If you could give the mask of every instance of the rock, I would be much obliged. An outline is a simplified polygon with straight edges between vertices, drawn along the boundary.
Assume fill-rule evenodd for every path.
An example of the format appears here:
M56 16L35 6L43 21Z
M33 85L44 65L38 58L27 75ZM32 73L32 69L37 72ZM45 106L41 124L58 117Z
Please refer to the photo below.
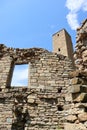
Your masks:
M84 125L87 129L87 120L84 124Z
M78 85L74 85L70 86L69 91L69 92L74 94L75 93L80 93L78 92L84 93L82 92L87 93L87 85L83 85L77 84Z
M30 103L34 103L36 101L33 99L28 99L27 102Z
M28 99L27 102L30 103L34 103L36 98L33 94L33 96L31 95L30 95L26 98Z
M74 59L77 59L77 54L74 54L73 58L74 56Z
M72 101L72 94L71 93L67 93L65 97L65 101Z
M81 71L81 75L87 77L87 69L83 70L85 71Z
M87 50L86 50L82 52L82 58L87 57Z
M84 60L82 61L87 63L87 57L84 57L83 59Z
M85 112L78 115L78 117L79 121L84 122L82 121L87 121L87 113Z
M72 123L76 122L74 121L77 120L77 117L74 115L70 115L66 117L66 120Z
M84 125L84 124L81 123L77 124L65 123L64 126L64 130L87 130L87 129Z
M82 80L79 78L76 77L71 79L71 84L73 85L82 83Z
M79 84L80 85L76 84L78 85L74 85L70 87L69 92L72 93L76 93L80 92L81 88L81 85Z
M80 76L80 71L78 70L75 71L71 72L70 71L69 75L71 78Z
M75 93L77 94L72 94L73 101L76 102L87 102L87 93Z
M76 120L75 123L78 124L79 124L79 120Z

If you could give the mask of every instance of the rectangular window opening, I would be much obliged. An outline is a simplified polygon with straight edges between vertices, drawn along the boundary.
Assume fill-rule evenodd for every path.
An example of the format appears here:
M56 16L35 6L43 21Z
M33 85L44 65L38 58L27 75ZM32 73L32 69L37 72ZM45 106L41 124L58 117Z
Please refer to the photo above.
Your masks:
M28 73L29 65L28 64L25 64L21 65L15 65L12 78L11 86L16 87L25 87L23 86L28 87L28 76L29 78Z

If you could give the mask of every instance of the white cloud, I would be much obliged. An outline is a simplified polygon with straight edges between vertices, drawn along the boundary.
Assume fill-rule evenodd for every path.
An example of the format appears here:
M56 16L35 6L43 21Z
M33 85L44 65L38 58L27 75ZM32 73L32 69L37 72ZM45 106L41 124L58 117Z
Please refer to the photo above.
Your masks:
M71 11L75 11L76 12L83 6L84 0L67 0L66 3L66 7Z
M84 4L83 9L85 11L87 11L87 0Z
M71 27L72 30L75 30L79 25L77 18L77 14L75 13L69 13L66 17L68 22Z
M79 26L78 17L78 13L80 10L85 11L87 11L87 0L67 0L66 3L66 7L70 10L69 15L68 13L66 17L68 22L68 23L70 26L72 30L74 30Z

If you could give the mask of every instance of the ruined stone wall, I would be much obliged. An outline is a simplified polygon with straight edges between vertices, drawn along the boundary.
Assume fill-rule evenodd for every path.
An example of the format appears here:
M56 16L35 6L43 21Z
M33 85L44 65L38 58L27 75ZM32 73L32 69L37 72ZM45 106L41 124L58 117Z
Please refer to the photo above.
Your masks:
M77 29L76 44L76 49L74 54L75 64L76 66L79 70L85 72L83 73L87 72L87 19L84 21L83 21L82 25L80 25L82 26Z
M55 130L59 127L63 129L65 127L63 126L65 119L65 112L64 108L66 93L67 93L67 89L69 86L69 72L71 72L73 68L72 69L72 64L70 60L66 57L55 53L49 52L46 50L38 48L26 49L18 49L8 48L3 45L1 45L1 53L0 62L3 71L1 71L0 75L1 79L0 94L0 118L1 116L0 123L0 129L3 130ZM19 89L17 86L15 87L10 86L13 71L15 64L27 64L29 63L30 65L29 87L28 85L25 89L22 85ZM6 75L5 79L2 78ZM3 84L4 86L1 85Z
M76 70L70 73L70 78L71 76L70 83L70 84L68 88L68 92L66 97L66 103L64 107L65 109L65 117L66 121L65 126L65 130L69 130L67 129L74 130L87 130L87 18L82 24L80 28L77 29L77 38L76 49L74 55L75 62L76 68Z
M1 90L3 88L9 87L11 82L11 69L13 69L12 66L12 58L8 56L3 56L0 60L0 86Z
M69 129L71 130L75 129L73 130L86 130L87 128L87 77L85 77L76 71L74 72L73 72L69 75L71 76L70 83L70 84L68 88L68 92L65 101L66 99L66 104L64 105L65 113L65 119L67 123L65 123L65 130Z
M3 93L1 92L0 92L3 96L0 95L0 113L1 117L0 122L0 129L5 130L15 130L13 129L20 130L41 130L46 130L50 129L55 130L59 127L63 128L63 124L62 124L64 121L63 114L64 116L63 108L64 102L64 98L63 94L61 97L55 89L53 90L48 90L50 89L45 90L41 89L39 90L33 89L35 90L29 89L20 88L16 88L14 89L6 90L8 91Z
M77 31L77 40L76 49L74 55L76 70L74 70L72 66L73 66L71 61L65 56L55 53L50 52L46 50L39 48L22 49L14 48L8 48L4 45L0 43L0 129L3 130L57 130L61 128L61 130L86 130L87 128L87 52L86 54L87 48L87 20L85 20ZM20 65L23 64L29 64L29 76L28 78L29 82L28 86L24 87L25 86L17 87L11 86L11 81L15 65Z

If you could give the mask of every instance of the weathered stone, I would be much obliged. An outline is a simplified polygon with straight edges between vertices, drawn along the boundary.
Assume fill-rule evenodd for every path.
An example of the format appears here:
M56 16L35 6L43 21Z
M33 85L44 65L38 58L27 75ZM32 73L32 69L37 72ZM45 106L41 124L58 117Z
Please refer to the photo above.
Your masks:
M87 129L83 124L79 123L80 124L75 124L65 123L64 128L64 130L86 130Z
M30 95L26 97L28 98L26 99L36 99L36 96L32 95Z
M84 56L83 61L85 64L86 66L87 64L87 57L85 57Z
M72 95L74 103L75 102L86 102L87 100L87 94L85 93L77 93Z
M30 103L34 103L36 101L33 99L28 99L27 102Z
M71 93L67 93L67 96L66 94L65 99L67 102L72 101L72 94Z
M82 121L87 121L87 113L85 112L78 115L78 117L79 121L84 122Z
M66 120L69 122L74 123L75 121L76 119L77 121L77 117L74 115L70 115L66 117Z
M12 118L7 118L7 123L12 123Z
M81 84L82 83L82 79L76 77L71 79L71 84L73 85L77 84Z
M76 84L78 85L73 85L69 88L69 92L72 93L76 93L80 92L81 88L81 85L80 85Z
M84 57L82 58L87 57L87 50L86 50L82 52L82 57Z
M75 77L79 77L80 75L80 71L78 70L75 71L71 72L70 71L69 75L71 78Z
M84 124L84 125L87 129L87 120Z
M87 93L87 85L83 85L77 84L78 85L73 85L69 87L68 91L71 93L77 93L82 92L83 93Z

